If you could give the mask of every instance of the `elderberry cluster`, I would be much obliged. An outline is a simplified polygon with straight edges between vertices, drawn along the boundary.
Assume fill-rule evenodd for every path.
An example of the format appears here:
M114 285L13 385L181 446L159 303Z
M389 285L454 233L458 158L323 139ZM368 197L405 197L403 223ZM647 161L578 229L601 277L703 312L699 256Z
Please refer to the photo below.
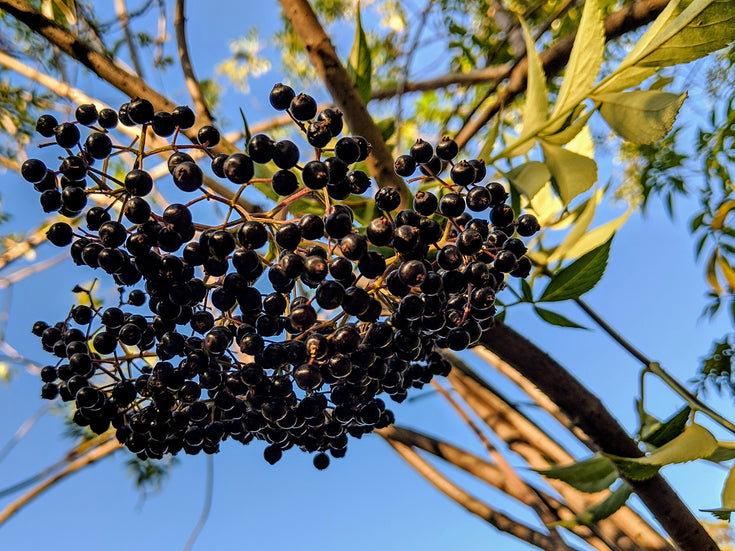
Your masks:
M179 135L195 126L195 114L186 106L158 113L147 99L133 99L116 110L80 105L74 122L58 123L51 114L39 117L36 130L64 150L59 166L50 167L33 158L22 164L22 176L39 191L42 209L70 219L50 225L46 238L57 247L68 247L75 264L109 274L120 288L119 305L97 307L89 290L76 289L88 301L73 306L66 319L53 325L36 321L32 331L59 361L41 369L42 397L75 403L74 422L100 434L114 427L118 440L141 458L160 458L167 453L215 453L227 437L243 443L266 440L265 459L273 464L292 446L313 453L316 468L326 468L330 456L343 457L349 439L393 423L394 417L379 394L401 403L411 387L419 388L451 369L439 349L461 350L473 345L493 323L495 295L504 287L505 276L526 277L532 267L520 236L530 236L540 229L533 215L514 216L501 183L482 184L487 172L482 160L454 161L459 151L455 142L446 137L435 147L420 139L394 163L397 175L422 181L411 208L403 207L399 190L384 186L374 194L375 217L364 227L356 227L354 207L373 207L370 201L359 197L371 188L371 180L357 165L370 154L370 146L362 136L338 137L344 126L339 109L318 110L314 98L278 83L269 96L274 109L287 111L314 150L314 158L305 162L296 143L259 134L250 139L245 152L215 154L220 135L213 126L201 126L192 145L178 144ZM154 188L152 175L141 167L149 155L167 153L170 180L180 191L192 193L192 201L160 207L147 198ZM281 199L269 212L248 212L236 201L248 185L268 183ZM195 223L192 208L203 200L222 202L228 214L216 224ZM209 158L209 171L232 187L232 199L205 191L205 173L193 153ZM129 147L113 143L112 132L119 124L140 129L139 137ZM109 159L133 157L133 166L119 179L110 174ZM173 136L166 147L144 148L148 130L160 137ZM299 200L310 199L322 214L298 212ZM449 165L449 182L440 176ZM82 142L81 127L89 129Z

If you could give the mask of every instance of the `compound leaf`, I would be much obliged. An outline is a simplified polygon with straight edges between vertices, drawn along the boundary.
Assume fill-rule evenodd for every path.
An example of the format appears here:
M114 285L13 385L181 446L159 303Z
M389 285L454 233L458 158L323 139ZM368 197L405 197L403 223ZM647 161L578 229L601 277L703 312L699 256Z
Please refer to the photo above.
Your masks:
M548 302L559 301L577 298L592 289L599 281L604 273L609 255L612 237L607 242L591 251L560 271L553 277L544 291L538 302Z

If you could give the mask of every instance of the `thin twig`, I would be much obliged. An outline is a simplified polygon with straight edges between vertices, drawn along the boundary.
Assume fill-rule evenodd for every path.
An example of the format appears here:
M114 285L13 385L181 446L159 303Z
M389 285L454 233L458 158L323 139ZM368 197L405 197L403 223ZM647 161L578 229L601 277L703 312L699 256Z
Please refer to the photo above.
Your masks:
M129 27L129 17L126 6L125 0L115 0L115 10L123 31L134 70L139 77L144 78L144 73L139 58L134 39Z
M5 507L0 513L0 526L23 507L35 498L61 480L79 470L120 449L121 445L113 435L108 440L89 451L68 464L64 469L35 486L29 491Z
M213 493L213 455L206 455L206 462L205 497L200 516L189 537L182 551L191 551L200 533L207 521L211 509Z
M25 420L8 442L0 449L0 462L5 459L10 452L26 435L35 424L42 418L44 414L48 412L52 404L50 402L39 407L29 418Z
M201 87L199 82L195 75L190 58L186 36L185 0L177 0L175 6L174 26L180 63L185 79L186 85L193 102L198 115L204 119L204 124L212 124L212 117L204 99Z

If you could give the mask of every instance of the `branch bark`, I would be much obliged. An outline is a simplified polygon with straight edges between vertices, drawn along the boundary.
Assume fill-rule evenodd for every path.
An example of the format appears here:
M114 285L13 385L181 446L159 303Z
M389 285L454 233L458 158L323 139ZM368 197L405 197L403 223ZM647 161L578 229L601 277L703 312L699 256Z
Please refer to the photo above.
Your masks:
M502 323L499 323L482 337L481 345L495 353L541 390L604 452L629 457L639 457L643 454L634 441L594 394L584 386L558 363L528 340ZM680 549L684 551L719 551L717 545L661 475L657 475L645 481L626 480Z
M280 0L286 17L292 25L308 54L319 76L326 86L337 106L342 110L346 122L352 133L364 136L372 147L372 152L366 161L369 170L379 187L393 186L401 192L403 209L408 202L408 189L404 181L393 171L393 157L384 140L380 131L368 111L355 85L342 64L331 42L307 0Z
M206 124L211 124L212 118L211 114L204 100L202 91L198 80L195 75L189 54L186 34L185 0L176 0L175 10L174 23L179 59L181 67L184 74L186 85L197 112L208 121Z
M62 470L35 486L28 492L11 503L0 512L0 525L1 525L36 497L62 479L112 453L122 446L113 435L110 439L89 451L83 455L72 461Z
M414 450L410 447L395 440L387 439L388 443L420 474L446 495L461 505L470 512L480 517L498 529L539 548L549 551L568 551L575 548L559 543L548 536L524 524L501 513L460 488L445 477Z

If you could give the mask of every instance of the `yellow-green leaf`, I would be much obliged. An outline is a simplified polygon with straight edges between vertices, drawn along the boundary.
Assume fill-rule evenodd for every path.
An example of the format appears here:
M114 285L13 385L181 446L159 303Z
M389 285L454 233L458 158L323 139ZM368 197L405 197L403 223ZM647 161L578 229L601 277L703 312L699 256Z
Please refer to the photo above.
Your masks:
M717 255L717 265L719 266L723 276L725 276L725 282L727 282L727 286L730 291L735 290L735 272L730 265L730 263L719 255Z
M559 91L552 116L558 115L575 106L588 94L597 77L602 63L605 45L605 34L602 16L597 0L585 0L581 20L568 62L565 76Z
M735 37L735 3L731 0L694 0L672 21L652 43L638 62L638 66L661 67L684 63L697 59L726 46L732 42Z
M544 163L537 161L530 161L514 168L505 175L517 189L518 189L529 199L533 198L536 194L551 178L551 174Z
M626 141L639 144L649 144L664 138L672 128L680 108L688 94L677 94L652 90L595 95L592 99L601 102L600 113L611 128Z
M575 138L586 125L589 119L595 111L592 109L587 109L584 104L579 104L572 112L560 129L553 133L539 135L545 142L557 145L563 145Z
M590 189L597 179L597 165L593 159L568 151L559 146L545 143L541 141L545 162L555 181L563 202L566 206L578 195Z
M528 65L527 92L523 115L523 130L520 135L530 134L536 129L542 126L546 119L548 104L545 76L541 59L536 49L534 41L523 18L520 19L526 46Z
M713 230L722 230L725 220L727 216L735 207L735 200L724 202L719 208L718 208L713 217L710 225Z
M564 256L567 259L573 259L578 258L605 242L623 225L633 210L632 206L626 213L615 219L599 226L581 236L576 243L571 246L565 251Z
M716 264L718 255L716 249L712 254L707 264L706 277L708 283L714 292L719 295L723 294L724 290L720 284L717 275L716 268Z
M718 441L718 446L716 450L706 458L709 462L710 461L718 463L735 459L735 442Z
M346 68L348 73L355 84L362 99L367 104L371 97L371 85L372 69L371 54L367 42L366 36L362 27L359 1L358 1L356 13L356 30L354 40Z
M722 498L722 504L723 508L735 509L735 465L730 470L729 474L727 478L723 489Z
M592 221L598 205L603 195L601 190L598 190L590 196L584 204L584 208L575 220L572 228L569 232L564 240L554 251L548 258L550 264L568 257L566 254L569 249L574 246L577 242L585 233Z

